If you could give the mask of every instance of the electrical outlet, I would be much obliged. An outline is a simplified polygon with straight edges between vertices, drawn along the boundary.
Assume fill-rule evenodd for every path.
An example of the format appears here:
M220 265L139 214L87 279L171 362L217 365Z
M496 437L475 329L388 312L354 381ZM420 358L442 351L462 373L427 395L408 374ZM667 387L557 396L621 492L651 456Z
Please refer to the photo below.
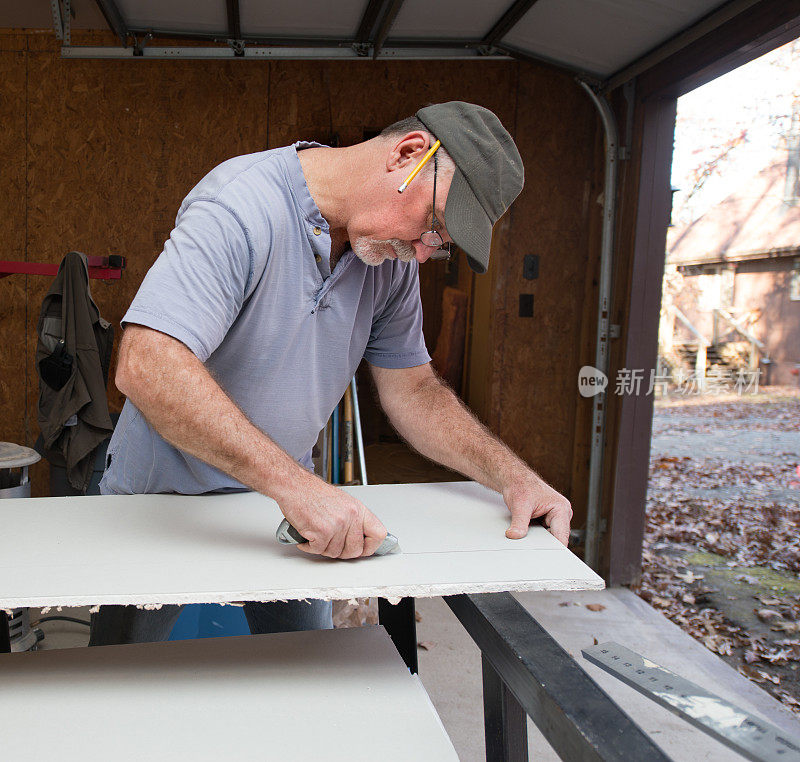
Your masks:
M523 278L530 280L537 279L539 275L539 255L529 254L524 256L523 265Z

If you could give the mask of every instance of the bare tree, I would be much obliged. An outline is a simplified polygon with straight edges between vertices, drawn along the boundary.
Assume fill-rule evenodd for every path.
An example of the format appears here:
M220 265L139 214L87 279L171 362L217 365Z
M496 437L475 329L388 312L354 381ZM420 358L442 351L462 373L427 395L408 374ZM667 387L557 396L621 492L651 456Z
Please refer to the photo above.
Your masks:
M747 65L752 80L754 71L765 86L743 101L732 117L727 101L723 103L705 97L683 113L679 102L676 138L684 150L690 146L692 161L683 161L681 173L673 176L673 183L680 189L675 198L672 221L679 225L691 222L702 211L704 198L708 200L707 186L720 187L720 181L736 164L748 144L754 149L767 138L774 153L787 158L787 166L784 199L787 204L796 205L800 197L800 38ZM734 71L727 77L737 77Z

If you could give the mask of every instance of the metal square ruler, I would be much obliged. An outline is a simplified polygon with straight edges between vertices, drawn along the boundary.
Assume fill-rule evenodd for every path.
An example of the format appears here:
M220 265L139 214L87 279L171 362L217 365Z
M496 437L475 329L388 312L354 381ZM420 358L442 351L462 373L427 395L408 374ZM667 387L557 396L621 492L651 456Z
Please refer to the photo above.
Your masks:
M607 642L582 650L584 657L657 703L663 706L754 762L800 762L800 742L774 726L617 643Z

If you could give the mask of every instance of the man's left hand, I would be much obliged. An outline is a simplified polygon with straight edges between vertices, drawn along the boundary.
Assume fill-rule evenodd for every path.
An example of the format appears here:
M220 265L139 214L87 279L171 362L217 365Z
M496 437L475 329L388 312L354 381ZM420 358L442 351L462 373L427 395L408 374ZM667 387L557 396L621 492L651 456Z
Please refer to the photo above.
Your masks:
M569 501L535 474L529 473L523 477L515 479L502 491L503 497L512 516L510 527L506 532L506 536L511 539L519 539L526 536L532 519L543 518L545 525L556 538L566 546L569 538L570 522L573 513Z

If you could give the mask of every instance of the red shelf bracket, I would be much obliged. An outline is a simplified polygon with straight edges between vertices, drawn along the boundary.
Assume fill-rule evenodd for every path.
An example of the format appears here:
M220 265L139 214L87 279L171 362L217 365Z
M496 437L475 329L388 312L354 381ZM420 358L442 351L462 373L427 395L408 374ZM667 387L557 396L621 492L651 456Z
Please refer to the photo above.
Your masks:
M111 280L121 278L122 272L126 265L125 257L118 255L111 255L104 257L98 257L88 256L89 277L93 279ZM6 277L13 274L21 274L55 276L58 272L59 264L53 264L17 261L0 261L0 278Z

